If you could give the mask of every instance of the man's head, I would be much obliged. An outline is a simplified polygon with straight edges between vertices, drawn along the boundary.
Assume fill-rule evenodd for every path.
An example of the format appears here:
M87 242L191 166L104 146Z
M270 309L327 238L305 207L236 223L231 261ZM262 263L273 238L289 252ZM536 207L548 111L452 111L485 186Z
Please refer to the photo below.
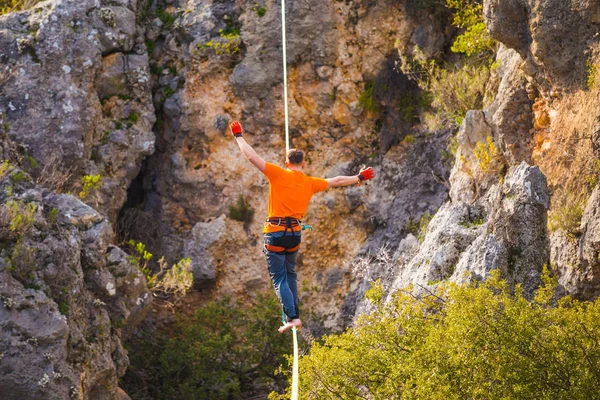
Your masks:
M304 165L304 154L305 153L300 150L296 149L290 149L287 153L286 160L286 164L289 168L290 166L297 167L303 167Z

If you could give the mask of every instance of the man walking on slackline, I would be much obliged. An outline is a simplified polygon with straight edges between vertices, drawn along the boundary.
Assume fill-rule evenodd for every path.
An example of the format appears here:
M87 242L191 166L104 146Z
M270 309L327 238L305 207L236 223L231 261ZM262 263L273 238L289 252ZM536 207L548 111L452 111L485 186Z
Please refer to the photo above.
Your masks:
M264 234L264 250L270 275L277 295L282 305L287 321L278 331L282 333L293 327L299 328L302 324L299 315L297 281L295 269L297 253L300 246L302 225L301 220L306 212L312 195L332 187L342 187L360 183L373 178L375 174L371 168L362 169L357 176L339 176L328 179L317 178L306 176L302 171L305 165L303 152L296 149L290 149L287 153L285 165L287 170L265 161L255 151L242 137L243 131L240 123L236 121L230 124L230 128L244 156L268 178L270 186L268 210L268 216L263 230Z

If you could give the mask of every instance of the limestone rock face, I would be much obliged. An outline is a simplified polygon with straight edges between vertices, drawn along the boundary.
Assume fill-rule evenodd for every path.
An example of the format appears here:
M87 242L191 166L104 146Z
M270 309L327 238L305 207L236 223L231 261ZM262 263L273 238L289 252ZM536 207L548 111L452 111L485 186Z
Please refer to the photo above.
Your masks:
M574 235L563 230L559 230L551 236L551 256L552 262L560 272L560 278L559 282L564 288L566 292L578 298L585 299L592 299L598 297L598 290L600 286L600 262L598 255L600 248L599 226L600 222L599 208L600 202L600 192L597 187L593 192L584 210L580 226L580 235Z
M573 1L549 0L538 1L528 0L485 0L484 5L484 14L492 37L517 51L530 64L529 71L534 76L540 71L555 85L571 87L583 87L586 75L586 54L589 50L590 42L597 33L600 22L600 6L595 0Z
M549 219L556 230L548 237L553 270L558 273L565 292L579 298L588 299L597 297L597 261L594 257L594 228L597 218L595 211L596 196L596 175L593 165L598 156L598 118L600 110L594 79L598 62L598 38L600 3L593 1L566 2L549 0L539 1L518 0L502 1L484 1L484 14L492 36L517 52L522 61L514 60L519 70L513 69L515 78L506 88L513 88L513 96L502 95L500 90L497 98L504 98L495 112L499 112L502 108L523 110L525 105L531 105L532 115L524 112L521 119L511 111L511 118L504 118L507 127L515 121L520 122L509 138L526 154L530 151L530 158L522 158L536 164L547 178L552 197ZM519 81L527 83L515 85Z
M43 168L49 164L63 169L66 176L70 175L69 190L78 192L80 179L84 175L102 174L102 182L95 206L115 220L126 198L126 188L139 171L142 159L154 152L154 135L151 130L155 120L151 94L150 72L143 38L136 22L137 1L124 2L84 0L80 1L52 0L42 3L29 10L0 17L0 62L7 67L10 78L3 86L0 111L5 133Z
M483 280L491 269L500 269L509 281L521 284L527 294L531 295L539 284L539 274L549 258L546 218L549 201L546 179L537 167L528 166L525 162L509 170L503 183L492 186L486 195L472 205L460 201L447 203L441 207L429 224L425 238L417 254L406 265L402 266L391 287L392 291L412 284L422 289L430 288L443 280L448 280L463 283L473 280Z
M111 225L103 216L71 195L59 195L34 185L30 177L17 170L8 171L0 179L0 377L0 387L3 399L113 399L118 389L118 377L123 375L129 363L122 341L125 336L145 315L152 300L144 277L123 251L113 245L114 235Z

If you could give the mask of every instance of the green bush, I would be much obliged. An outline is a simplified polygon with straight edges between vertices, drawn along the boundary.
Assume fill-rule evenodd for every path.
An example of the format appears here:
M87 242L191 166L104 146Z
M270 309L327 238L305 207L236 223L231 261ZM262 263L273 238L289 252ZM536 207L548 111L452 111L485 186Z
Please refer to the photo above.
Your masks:
M230 205L229 210L230 208L230 218L235 220L244 222L248 223L252 221L255 211L245 199L242 195L238 199L238 200L236 205Z
M177 19L177 15L175 14L168 13L164 8L160 7L158 7L156 11L156 16L160 19L163 24L163 28L165 29L169 29L173 26L176 19Z
M488 136L485 144L478 141L475 148L473 150L473 154L478 163L480 169L484 172L493 172L496 165L501 161L497 147L491 136Z
M402 290L393 294L391 301L358 318L354 327L339 335L329 335L319 344L313 345L310 354L300 358L300 399L489 399L584 399L597 398L600 388L600 299L593 302L579 302L566 297L553 303L556 282L544 271L544 285L538 291L533 301L527 301L519 287L511 289L497 271L492 271L487 281L462 287L452 284L440 288L435 295L416 297Z
M560 206L550 211L548 218L548 231L551 233L561 229L570 236L574 237L580 234L580 226L586 201L582 196L577 196L573 194L568 194L562 206Z
M136 112L132 112L128 115L127 119L129 122L134 124L138 122L140 117L140 114Z
M152 348L148 348L148 337L141 341L130 343L128 347L131 365L122 384L128 393L146 392L146 398L187 400L206 399L237 399L248 398L265 399L270 391L285 387L285 377L276 375L277 367L285 362L285 354L291 353L291 335L281 335L277 330L280 324L281 308L275 296L270 291L268 295L259 294L252 304L247 300L242 303L235 303L228 299L213 302L189 315L179 315L176 325L153 336L152 341L156 340Z
M229 54L236 54L241 52L241 39L239 27L227 27L229 28L219 30L219 39L214 40L212 39L205 43L198 44L198 49L212 48L216 55Z
M485 91L485 87L490 75L489 69L486 65L478 66L465 64L463 66L450 69L434 68L432 74L429 84L429 90L432 94L432 106L445 118L452 121L458 125L461 124L468 110L483 108L484 104Z
M466 30L456 38L451 48L452 52L465 53L468 57L482 53L490 53L494 51L496 43L490 36L484 21L482 0L446 0L447 7L455 10L453 14L453 25Z
M375 113L379 112L380 107L378 102L374 98L375 83L370 81L365 82L364 90L361 94L358 99L360 105L367 111L371 113Z
M589 89L592 90L596 87L598 76L598 69L596 65L590 60L587 60L586 64L587 70L587 84Z
M101 174L95 175L86 175L82 177L82 181L83 187L79 194L80 200L84 200L92 193L98 190L100 186L101 182Z
M415 143L416 142L416 138L412 135L406 135L402 141L402 143L409 145L411 145Z
M8 160L5 160L0 163L0 178L1 178L8 172L10 168L10 164Z
M263 17L266 13L266 8L262 7L254 7L253 9L256 13L258 17Z
M9 229L21 236L26 234L32 227L35 221L35 215L37 211L37 204L32 202L26 203L20 200L11 199L7 201L6 206L9 218Z

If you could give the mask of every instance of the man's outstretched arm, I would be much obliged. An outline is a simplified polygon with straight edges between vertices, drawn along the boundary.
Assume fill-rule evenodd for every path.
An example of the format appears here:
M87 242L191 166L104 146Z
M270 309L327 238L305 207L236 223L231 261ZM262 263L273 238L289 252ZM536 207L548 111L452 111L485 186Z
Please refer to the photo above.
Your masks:
M370 179L374 178L374 172L371 167L360 170L360 174L353 176L338 176L333 178L325 179L328 183L328 188L335 187L339 187L350 186L358 183L359 185L363 182Z
M244 156L255 166L262 172L264 172L266 165L266 161L260 157L252 147L246 142L242 136L243 132L241 125L238 121L234 121L234 122L230 124L230 129L232 134L235 138L240 149Z

